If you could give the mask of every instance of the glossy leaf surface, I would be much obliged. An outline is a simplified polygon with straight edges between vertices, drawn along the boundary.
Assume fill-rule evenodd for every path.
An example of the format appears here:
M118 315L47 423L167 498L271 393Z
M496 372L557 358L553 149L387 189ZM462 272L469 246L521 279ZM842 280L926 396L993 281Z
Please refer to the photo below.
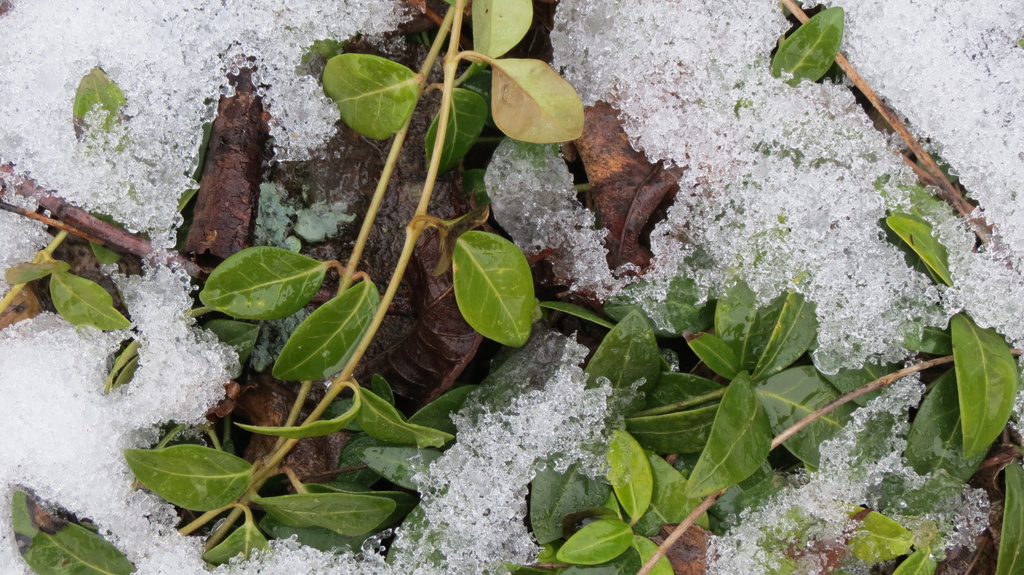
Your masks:
M658 550L658 545L646 537L639 535L634 535L632 545L633 549L640 555L641 562L645 564ZM656 562L654 567L650 572L651 575L673 575L674 571L667 557L663 556Z
M929 548L922 548L916 550L905 559L897 568L892 575L934 575L939 564L931 557L933 551Z
M441 447L446 443L454 439L453 435L431 428L417 425L406 422L396 408L367 389L362 389L361 394L363 404L357 415L357 420L362 429L371 436L384 441L403 444L414 444L418 447Z
M405 66L378 56L366 54L342 54L329 59L322 77L324 91L338 106L342 120L349 126L364 136L375 139L384 139L390 137L402 128L411 116L417 100L418 75Z
M755 391L768 416L773 432L778 434L838 397L838 393L820 374L813 366L803 366L786 370L773 376L762 382L755 383ZM817 468L820 458L819 447L822 442L832 438L845 427L854 409L847 403L819 418L782 444L810 467Z
M530 520L534 535L539 543L544 544L562 538L564 534L563 520L568 515L600 506L612 491L609 485L603 481L589 477L580 470L579 462L571 464L564 472L557 472L548 465L538 472L531 484L529 507Z
M269 515L284 524L297 527L321 527L343 535L355 536L371 531L383 522L396 508L396 502L389 498L352 493L307 493L269 497L254 497L253 501L263 506Z
M737 282L717 304L714 318L715 334L730 346L739 360L740 369L750 371L754 370L770 339L783 303L783 298L777 298L766 305L759 305L756 295L745 283Z
M657 302L655 311L668 326L657 325L647 316L658 336L677 337L685 331L696 333L706 330L713 322L715 307L714 302L697 303L702 298L698 288L691 278L677 277L670 282L668 291L663 301ZM634 310L638 310L647 315L645 308L637 303L631 294L643 291L647 283L642 280L628 285L619 293L605 301L604 312L614 320L620 320Z
M609 562L598 565L573 565L561 571L559 575L635 575L640 569L642 565L639 554L631 546L621 555Z
M373 316L380 301L379 293L372 282L364 281L349 288L314 311L294 330L275 362L272 374L278 379L296 381L317 380L329 377L341 371Z
M818 327L813 304L806 301L801 294L793 292L787 295L780 313L764 350L758 361L755 369L751 376L755 381L769 377L787 368L802 355L814 342Z
M658 384L648 395L646 409L664 406L692 399L712 392L721 391L724 386L711 380L693 374L674 372L663 372L659 375Z
M597 386L600 377L607 379L616 396L631 399L624 407L625 414L640 408L646 403L644 393L656 387L659 375L661 358L654 334L645 318L638 312L633 312L625 318L607 334L584 370L588 377L588 386ZM632 386L641 380L644 382L637 389L642 395L634 394Z
M781 43L772 61L771 72L776 77L781 77L783 71L790 73L793 77L786 82L795 87L802 80L816 81L822 77L832 65L840 46L844 29L844 10L838 6L820 12L803 24Z
M531 0L476 0L472 5L472 19L474 50L496 59L503 55L520 42L528 31L533 20L533 6Z
M686 490L687 497L694 498L702 497L740 482L755 472L767 457L773 437L768 417L761 405L746 373L742 371L729 385L718 409L708 441L689 478Z
M847 393L900 369L900 365L893 363L885 364L867 363L859 369L841 369L835 374L822 374L836 390L842 393ZM878 390L851 400L857 404L863 406L880 394L882 390Z
M326 436L343 430L356 420L362 404L362 393L355 396L349 408L336 418L318 420L307 425L286 427L257 426L238 423L234 423L239 427L254 433L265 435L295 439Z
M878 512L872 511L859 521L849 544L853 555L866 562L873 563L896 558L909 552L914 542L914 537L912 533L894 520Z
M644 447L661 454L680 453L701 453L708 441L719 406L714 405L706 407L662 415L625 418L626 430Z
M588 524L571 536L559 550L556 555L558 561L566 563L585 565L595 565L607 562L619 556L631 546L633 534L629 526L624 522L613 519L601 519Z
M969 458L963 456L963 439L955 370L949 370L935 381L931 387L911 425L907 438L907 447L904 455L909 465L920 474L924 475L942 469L961 482L967 482L977 469L985 457L985 452L981 452Z
M425 406L408 418L408 423L433 428L454 435L456 431L456 427L450 415L460 410L464 404L469 394L475 390L477 386L463 386L450 391Z
M369 447L363 450L363 458L365 463L384 478L401 487L412 490L420 489L413 478L417 473L425 473L429 467L430 463L439 458L443 452L433 448L422 448L404 447Z
M611 329L615 327L615 324L599 316L590 310L574 304L563 302L552 301L550 302L540 302L541 307L557 311L583 319L587 320L606 328Z
M98 284L90 280L65 272L52 273L50 280L50 293L54 306L60 315L74 325L88 325L103 330L121 329L129 326L130 322L112 306L113 300L109 293Z
M259 334L259 325L234 320L220 319L214 319L205 323L203 327L213 332L221 342L233 347L238 355L240 364L244 364L250 355Z
M97 260L102 264L113 264L120 260L121 256L122 255L96 243L90 241L90 248Z
M237 318L248 319L275 319L290 315L305 306L317 292L326 272L326 265L316 260L281 248L269 247L253 247L241 251L229 257L212 272L199 296L204 305Z
M1005 475L1006 493L996 575L1011 575L1019 573L1024 569L1024 471L1018 461L1013 461L1004 470Z
M76 126L83 128L97 128L108 132L120 118L120 111L127 103L124 93L116 83L99 68L93 68L89 73L83 76L76 91L73 106L73 115ZM88 113L97 108L105 113L101 126L85 126L85 120Z
M492 116L499 129L507 135L518 140L536 143L552 143L574 140L582 134L584 119L582 102L572 86L547 64L539 60L525 59L503 59L493 63L492 78Z
M218 508L233 502L245 491L252 474L252 466L245 460L222 451L196 445L177 445L170 447L149 450L139 449L125 450L125 457L129 466L139 481L150 490L171 503L190 510L206 511Z
M740 360L729 345L715 334L707 333L701 333L692 338L687 340L687 344L700 360L716 373L728 379L734 378L741 370Z
M512 347L522 346L530 335L535 300L533 282L529 266L522 252L512 243L497 235L478 231L468 231L458 238L453 255L453 283L458 306L468 324L485 337Z
M1012 411L1017 388L1017 367L1009 347L1001 336L991 329L981 329L965 314L958 314L951 319L951 326L964 446L964 455L969 458L986 451L1005 426Z
M438 173L444 173L453 169L472 147L482 131L488 116L488 106L484 98L475 92L460 88L455 88L452 93L452 109L449 114L445 140L442 150ZM434 118L426 134L426 156L428 163L433 155L440 116Z
M37 575L126 575L134 572L135 568L117 548L97 534L71 522L52 535L40 530L32 539L31 545L21 555Z
M203 559L212 565L220 565L239 555L247 560L254 550L269 550L269 545L267 540L254 523L246 520L243 525L236 529L220 543L203 554Z
M19 263L9 268L5 271L5 278L8 284L14 285L26 283L44 277L53 273L66 272L70 269L70 265L65 262L58 260L51 260L38 263L28 262Z
M679 523L684 520L695 507L701 503L700 498L692 499L685 496L686 477L663 458L655 454L647 453L652 472L654 487L650 505L647 511L634 526L635 532L649 537L657 534L663 525ZM695 523L705 528L709 528L708 517L705 512Z
M607 477L623 510L629 515L632 524L639 520L646 511L650 503L653 490L653 480L651 468L646 453L636 440L626 432L621 430L614 430L610 439L607 459L609 466Z
M886 223L921 258L932 272L938 276L948 287L953 285L948 265L948 253L946 249L932 233L932 226L927 222L919 218L902 214L896 214L886 218Z

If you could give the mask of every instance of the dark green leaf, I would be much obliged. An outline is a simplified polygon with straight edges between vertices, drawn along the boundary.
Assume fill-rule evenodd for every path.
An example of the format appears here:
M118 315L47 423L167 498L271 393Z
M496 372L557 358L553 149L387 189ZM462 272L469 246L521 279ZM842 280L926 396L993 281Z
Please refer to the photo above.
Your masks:
M807 21L781 43L772 61L772 74L776 77L781 77L783 72L789 72L793 77L786 82L794 86L804 79L815 81L821 78L828 70L836 58L844 31L844 10L840 7L833 7L820 12Z
M658 551L658 545L645 536L637 535L633 535L632 549L636 550L640 557L642 563L646 563ZM667 557L662 556L656 563L650 573L652 575L673 575L674 571Z
M952 342L949 330L942 329L931 326L925 326L920 337L916 338L912 341L904 340L904 346L913 351L945 356L952 355Z
M715 334L701 333L687 340L687 344L700 360L716 373L728 379L732 379L741 371L740 360L729 345Z
M737 483L754 473L767 457L773 437L769 420L752 387L747 372L741 372L729 385L720 405L707 443L687 483L686 495L691 498L703 497Z
M319 261L284 249L272 247L251 247L243 250L229 257L212 272L199 296L204 305L237 318L248 319L273 319L288 316L305 306L317 292L328 267Z
M573 565L566 569L561 571L561 575L635 575L643 565L636 550L631 547L621 555L612 561L603 564L590 566L586 565Z
M32 538L32 543L22 556L37 575L126 575L134 572L134 567L117 548L97 534L71 522L52 535L41 531Z
M660 364L661 358L654 334L645 318L638 312L633 312L625 318L606 335L585 369L589 386L597 386L600 378L608 379L616 399L627 402L621 406L624 413L635 411L645 404L647 392L655 387L660 373ZM639 394L633 391L633 386L642 379L643 383L636 390Z
M521 141L537 143L554 143L573 140L579 137L582 133L584 119L582 102L573 87L547 64L539 60L525 59L502 59L492 63L492 115L498 128L507 135Z
M320 527L296 527L285 524L266 514L259 522L259 527L273 539L288 539L294 537L296 541L303 545L327 552L334 552L348 550L354 552L359 552L362 544L370 534L351 537L340 535L333 531Z
M266 427L234 423L239 427L251 432L265 435L296 439L325 436L335 433L344 429L357 418L360 410L362 393L360 393L345 412L335 418L318 420L307 425L284 427Z
M769 377L785 369L801 356L814 342L818 328L813 303L807 302L800 293L791 292L786 297L781 311L764 350L751 377L755 381Z
M351 437L344 447L338 461L337 468L346 468L364 465L363 452L366 448L384 446L398 446L398 444L384 442L363 432ZM335 481L331 482L344 489L351 489L355 485L368 489L374 484L381 479L380 475L371 469L367 468L361 468L337 475Z
M463 187L469 196L478 206L487 205L491 203L487 193L484 178L487 171L483 169L471 169L463 171Z
M323 379L341 371L373 316L381 300L373 282L364 281L349 288L314 311L295 329L276 360L273 370L274 377L284 380L298 381Z
M343 535L355 536L370 532L389 516L396 509L396 503L391 498L351 493L307 493L269 497L254 497L253 501L264 507L269 515L284 524L296 527L322 527Z
M996 575L1017 575L1024 567L1024 471L1019 462L1013 461L1005 469L1006 496L1004 507Z
M404 447L369 447L363 450L364 461L369 467L394 484L412 490L419 490L418 484L412 478L418 473L425 473L429 467L430 463L439 458L443 452L433 448Z
M327 62L322 79L324 91L338 106L343 121L354 130L367 137L375 139L386 139L400 130L410 118L418 97L419 76L407 67L378 56L366 54L342 54L332 58Z
M893 363L881 365L873 363L866 363L861 369L841 369L835 374L821 374L841 393L847 393L859 388L899 369L899 365ZM882 390L878 390L851 400L857 404L863 406L880 394Z
M425 406L415 413L408 419L409 423L432 428L454 435L456 431L455 425L451 418L451 414L459 411L462 407L470 393L475 390L477 386L463 386L449 391Z
M225 452L197 445L178 445L170 447L150 450L138 449L125 450L125 459L139 481L150 490L171 503L190 510L205 511L219 508L233 502L244 493L252 474L252 466L245 460Z
M609 464L608 479L622 508L631 518L631 525L637 522L646 511L650 503L653 490L653 481L651 468L646 454L643 449L629 433L621 430L614 430L609 445L607 460Z
M650 505L647 511L634 526L635 532L645 536L655 536L663 525L679 523L684 520L695 507L701 503L700 499L690 499L685 496L686 477L661 457L649 452L648 457L653 476L653 491ZM707 514L705 512L695 523L705 528L709 527Z
M499 58L520 42L531 26L533 19L533 6L531 0L476 0L472 6L473 41L475 50L493 58Z
M892 575L934 575L939 564L932 558L933 551L929 548L921 548L916 550L905 560L899 565Z
M374 374L371 379L370 389L376 394L390 404L395 406L395 398L393 390L385 379L378 374Z
M213 565L220 565L241 554L247 560L254 550L269 550L269 545L266 539L257 526L250 521L246 521L243 525L235 530L219 544L203 554L203 559Z
M123 91L99 68L94 68L82 78L76 91L73 107L73 114L75 125L81 128L97 128L108 132L120 119L120 109L125 106L126 101ZM87 114L98 107L105 115L100 126L86 126L85 121Z
M901 237L918 255L935 274L948 286L953 285L948 265L948 253L946 249L932 233L932 226L922 219L904 214L895 214L886 218L887 225Z
M604 482L584 475L580 470L579 462L571 464L564 472L557 472L549 466L539 471L531 483L530 498L530 520L535 538L541 545L564 537L564 518L568 515L596 507L602 504L611 492L610 486Z
M68 263L58 260L51 260L38 263L26 262L17 264L12 267L7 269L5 273L6 282L12 285L22 284L45 277L53 273L67 272L70 268Z
M770 339L783 303L783 298L777 298L767 305L759 306L756 296L745 283L739 282L729 290L726 297L717 302L714 321L716 335L730 346L739 360L741 369L750 371L754 370Z
M402 491L390 491L368 490L358 487L351 489L342 488L333 484L307 484L306 487L309 493L346 493L387 498L395 502L396 508L391 514L375 527L373 531L380 530L387 526L396 524L417 507L419 500L418 495Z
M221 342L234 348L239 358L239 364L244 364L250 355L259 334L259 325L234 320L220 319L214 319L205 323L203 327L213 332Z
M110 330L128 327L131 323L113 307L113 300L109 293L96 283L66 272L56 272L50 276L50 293L54 306L60 315L74 325L89 325L102 330Z
M812 365L788 369L754 385L755 391L768 416L773 432L778 434L838 397L838 393L820 374ZM819 446L823 441L830 439L843 429L853 411L851 404L845 404L817 419L798 433L785 441L783 445L810 467L817 468L820 459Z
M659 377L657 386L648 394L648 399L645 409L665 406L685 401L710 393L722 390L724 386L720 384L705 378L691 374L674 372L662 372Z
M121 256L120 254L93 242L90 242L90 247L97 260L102 264L113 264L120 260Z
M368 434L380 440L403 444L414 444L420 447L441 447L446 443L454 439L453 435L431 428L408 423L393 406L367 389L362 389L361 394L363 406L358 411L357 420L364 431Z
M673 453L698 453L703 450L708 440L719 406L714 405L703 408L655 416L625 418L626 428L641 445L658 453L666 454Z
M606 328L611 329L615 327L615 324L599 316L592 311L574 304L562 302L553 301L551 302L540 302L541 307L562 312L583 319L587 320Z
M962 482L967 482L977 469L986 454L982 451L969 458L963 456L963 440L955 371L950 369L933 383L929 393L922 403L908 433L905 457L910 466L921 475L926 475L940 469L944 469L953 477Z
M524 255L514 244L497 235L478 231L468 231L458 238L453 255L453 280L456 299L460 310L469 325L484 336L511 347L520 347L527 341L531 330L535 302L532 275Z
M986 451L1005 426L1012 411L1017 388L1017 367L1010 350L1004 339L993 330L980 328L967 315L959 314L951 319L952 342L954 347L955 367L964 441L964 455L969 458Z
M875 511L871 511L859 521L849 544L853 555L869 564L896 558L909 552L914 542L914 534L892 519ZM863 509L851 512L851 517Z
M448 120L445 140L437 173L444 173L454 168L472 147L482 131L488 116L488 105L482 96L470 90L455 88L452 94L452 108ZM426 134L426 152L427 162L431 160L436 140L439 119L439 115L434 118Z
M646 316L659 336L676 337L686 331L694 333L706 330L713 322L715 307L714 302L698 304L701 299L700 291L692 279L677 277L670 282L668 292L662 301L644 303L655 306L657 314L665 319L669 325L665 327L655 325L642 307L634 301L633 293L642 294L647 283L642 281L628 285L617 295L605 302L604 311L608 316L617 321L622 319L633 310L638 310Z
M632 532L629 526L622 521L611 519L600 519L585 526L571 536L559 550L556 556L559 562L584 565L595 565L607 562L619 556L629 548L632 541Z

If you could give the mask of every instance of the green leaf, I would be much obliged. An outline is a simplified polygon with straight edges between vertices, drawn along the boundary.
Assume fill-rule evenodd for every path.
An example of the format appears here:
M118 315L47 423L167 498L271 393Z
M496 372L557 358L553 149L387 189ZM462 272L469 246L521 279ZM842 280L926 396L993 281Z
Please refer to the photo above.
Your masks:
M94 68L83 77L76 91L73 107L73 117L75 124L78 129L97 128L108 132L120 119L120 109L126 105L126 101L123 91L99 68ZM88 113L98 107L101 111L106 113L100 126L85 126L85 119Z
M723 390L723 386L713 381L693 374L673 372L662 372L659 377L657 386L648 394L648 401L644 409L648 409L665 406L689 400L710 393Z
M560 572L560 575L635 575L640 569L642 565L639 554L630 546L625 552L613 560L599 565L573 565Z
M254 523L247 520L242 526L236 529L219 544L204 553L202 557L207 562L213 565L220 565L241 554L244 559L248 559L254 550L269 550L269 545L267 540Z
M277 359L272 372L277 379L296 381L323 379L341 371L371 320L380 302L378 291L372 282L364 281L349 288L314 311L294 330Z
M530 523L538 543L544 544L560 539L564 536L564 518L568 515L581 512L601 505L611 492L610 486L604 482L584 475L580 469L580 464L576 461L563 472L558 472L548 466L539 471L531 483L529 506Z
M839 392L844 394L863 386L900 369L898 364L892 363L881 365L874 363L867 363L859 369L841 369L835 374L822 374ZM882 390L878 390L851 400L857 404L863 406L880 394Z
M586 367L585 373L588 377L588 386L597 387L600 377L608 380L616 398L629 401L622 406L623 412L629 413L642 407L646 401L646 393L656 387L660 371L661 358L655 336L646 319L638 312L634 311L613 328L605 337ZM633 386L640 380L644 380L634 393Z
M14 285L27 283L31 281L45 277L53 273L67 272L70 268L68 263L58 260L51 260L39 263L27 262L17 264L12 267L7 269L5 273L5 278L8 284Z
M838 393L812 365L788 369L754 385L755 391L768 416L773 432L778 434L838 397ZM819 447L822 442L835 436L848 422L854 409L850 404L845 404L817 419L798 433L785 441L783 445L810 467L815 468L819 465L820 457Z
M89 325L102 330L110 330L128 327L131 323L113 307L113 300L109 293L96 283L66 272L57 272L51 274L50 285L50 293L54 306L60 315L74 325Z
M625 431L614 429L609 445L607 459L609 466L607 477L622 508L631 518L631 525L637 522L646 511L650 503L653 491L653 480L651 468L647 455L637 441Z
M938 355L952 355L952 344L950 332L946 329L942 329L932 326L923 327L921 336L913 341L909 341L909 337L905 339L904 346L911 350L926 353Z
M254 497L253 501L262 506L270 516L284 524L296 527L321 527L343 535L353 536L368 533L382 523L396 509L396 502L386 497L340 492L338 493L311 493L264 497Z
M1012 411L1017 388L1017 367L1010 350L1004 339L993 330L980 328L967 315L959 314L951 318L951 326L955 367L964 440L964 455L969 458L986 451L1005 426Z
M177 506L192 510L207 511L219 508L236 500L244 493L252 474L252 466L245 460L225 452L197 445L177 445L170 447L150 450L140 449L125 450L125 457L130 468L140 482L157 495Z
M533 21L533 8L531 0L475 0L472 6L473 41L475 50L493 58L498 58L517 45L527 33Z
M699 288L691 278L676 277L670 282L668 292L661 301L645 301L642 307L635 300L645 300L644 292L649 283L642 281L627 285L622 291L605 302L604 312L615 321L621 320L633 310L638 310L646 316L659 336L676 337L686 331L694 333L706 330L713 322L715 307L714 302L697 304L702 298ZM669 327L658 326L645 310L646 306L654 306L652 313L657 314Z
M949 475L965 483L974 473L987 454L983 451L969 458L964 457L959 400L957 392L956 375L954 370L950 370L937 379L932 385L917 414L908 433L905 457L909 465L922 476L941 469L946 470Z
M97 534L71 522L52 535L41 531L34 536L30 546L21 556L37 575L127 575L134 572L135 568L117 548Z
M571 536L559 550L555 557L561 562L584 565L595 565L607 562L619 556L627 550L632 542L632 532L629 526L621 521L613 519L600 519L585 526Z
M426 472L431 462L441 457L442 452L436 449L409 447L369 447L363 450L363 458L368 467L396 485L412 490L419 490L419 486L413 479L414 475Z
M403 444L414 444L419 447L440 447L455 438L453 435L434 429L406 422L396 408L364 387L361 391L363 406L358 412L357 419L359 424L366 433L380 440Z
M896 521L876 511L871 511L860 520L850 541L850 548L854 556L868 563L874 563L896 558L909 552L914 542L914 535ZM858 514L862 507L850 513L851 517Z
M675 453L698 453L703 450L708 441L719 406L713 405L707 407L662 415L625 418L626 430L643 446L656 452L664 454Z
M899 565L892 575L934 575L939 564L932 558L932 550L929 548L921 548L916 550L905 560Z
M344 429L357 418L361 407L361 399L362 393L355 395L351 405L346 411L336 418L318 420L307 425L286 427L266 427L234 423L239 427L251 432L265 435L296 439L325 436L335 433Z
M929 223L919 218L903 214L895 214L886 218L887 225L900 236L900 238L910 246L933 272L948 286L953 286L948 265L948 253L946 249L933 234L932 227Z
M407 67L378 56L365 54L341 54L327 61L322 80L325 94L335 102L345 123L364 136L375 139L386 139L400 130L410 119L418 97L419 76Z
M809 302L799 293L791 292L786 296L783 306L764 350L751 377L756 381L773 375L783 370L799 358L814 342L818 328L814 304Z
M90 248L97 260L102 264L113 264L120 260L121 256L120 254L93 242L90 242Z
M768 418L751 386L748 373L742 371L729 385L720 405L707 443L696 464L687 483L686 496L692 498L703 497L742 481L756 471L768 455L773 435Z
M729 290L726 297L718 301L714 317L715 334L730 346L739 360L740 369L751 371L755 369L759 359L763 354L770 340L783 304L783 298L777 298L766 305L758 305L757 297L744 282L739 282Z
M225 319L213 319L205 323L203 327L213 332L221 342L234 348L238 356L239 364L244 365L252 351L259 334L259 325L244 322Z
M502 59L492 63L492 116L499 129L507 135L521 141L537 143L555 143L577 139L582 133L584 119L582 102L573 87L547 64L539 60L525 59Z
M634 535L632 545L639 555L642 563L646 563L658 551L658 545L646 537L639 535ZM662 556L656 563L652 570L650 571L650 575L673 575L674 571L667 557Z
M1013 575L1019 573L1024 565L1024 471L1019 462L1011 462L1005 469L1006 497L1004 503L1004 508L996 575Z
M371 378L371 382L370 389L376 394L390 404L395 406L395 398L393 390L385 379L378 374L374 374Z
M639 534L652 537L657 534L663 525L679 523L685 519L693 509L701 503L701 499L690 499L685 496L686 477L661 457L652 453L648 453L648 459L652 470L654 487L650 505L647 511L634 526L634 531ZM706 512L695 523L707 529L709 525Z
M601 317L590 310L574 304L563 302L551 301L553 302L540 302L541 307L554 310L587 320L606 328L611 329L615 327L615 324Z
M821 78L833 63L839 50L844 30L844 10L840 7L833 7L820 12L803 24L781 43L772 61L771 71L774 77L781 77L783 72L791 73L793 77L786 82L794 87L805 79L815 81Z
M716 373L728 379L733 379L741 370L740 360L729 345L715 334L707 333L701 333L687 340L687 344L700 360Z
M425 406L408 418L408 423L433 428L454 435L456 431L456 427L450 415L460 410L464 404L469 394L475 390L476 386L471 385L456 388L449 391Z
M275 319L290 315L305 306L317 292L326 272L327 266L319 261L284 249L272 247L251 247L243 250L229 257L212 272L199 296L204 305L237 318L248 319Z
M484 98L475 92L460 88L454 88L452 95L452 109L449 114L445 139L438 170L439 174L447 172L455 167L472 147L482 131L488 116L488 106ZM426 145L426 157L429 164L435 145L440 115L434 117L425 137Z
M520 347L527 341L531 330L535 298L531 273L524 255L514 244L497 235L478 231L468 231L458 238L453 255L453 281L457 304L467 323L484 336L511 347Z

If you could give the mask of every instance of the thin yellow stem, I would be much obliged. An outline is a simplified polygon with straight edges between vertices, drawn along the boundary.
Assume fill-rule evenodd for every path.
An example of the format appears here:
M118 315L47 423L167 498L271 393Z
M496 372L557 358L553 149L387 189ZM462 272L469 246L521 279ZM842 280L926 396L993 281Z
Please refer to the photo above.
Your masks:
M197 518L185 526L178 530L179 534L184 535L189 535L229 508L238 504L233 503L207 512Z
M68 235L68 231L62 229L47 246L36 254L33 259L33 263L38 263L52 259L52 253L64 240ZM0 312L7 308L25 286L25 283L13 285L6 295L0 301Z

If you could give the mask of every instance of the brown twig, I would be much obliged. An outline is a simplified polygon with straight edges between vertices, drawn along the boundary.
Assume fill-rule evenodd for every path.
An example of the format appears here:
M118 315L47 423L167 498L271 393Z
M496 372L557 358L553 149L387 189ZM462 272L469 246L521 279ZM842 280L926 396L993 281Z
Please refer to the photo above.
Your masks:
M884 376L843 395L811 413L776 436L771 443L771 449L775 449L785 441L824 415L856 398L886 386L899 379L932 367L953 362L955 356L945 356L916 364ZM702 514L726 491L723 489L706 497L702 503L689 514L686 519L677 526L640 570L637 575L648 575L656 564L695 521Z
M932 181L939 190L937 194L970 222L979 239L986 244L991 241L992 227L982 216L972 216L974 208L951 183L931 156L926 152L921 144L909 131L905 124L891 108L878 96L840 51L836 56L835 60L847 77L864 95L895 131L918 160L922 162L926 171L932 176ZM794 0L782 0L783 4L801 23L805 23L809 18Z
M27 218L36 220L48 226L63 230L89 241L102 246L106 244L104 241L94 237L65 223L60 221L17 206L0 201L0 210L20 215Z

